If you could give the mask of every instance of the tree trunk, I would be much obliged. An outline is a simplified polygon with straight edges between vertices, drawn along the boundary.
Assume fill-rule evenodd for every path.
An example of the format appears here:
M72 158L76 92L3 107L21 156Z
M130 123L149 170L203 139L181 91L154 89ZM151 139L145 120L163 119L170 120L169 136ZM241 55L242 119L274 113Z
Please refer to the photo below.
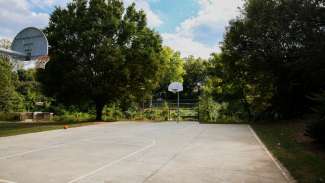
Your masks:
M102 111L104 107L104 105L100 103L97 103L96 106L96 121L102 121Z

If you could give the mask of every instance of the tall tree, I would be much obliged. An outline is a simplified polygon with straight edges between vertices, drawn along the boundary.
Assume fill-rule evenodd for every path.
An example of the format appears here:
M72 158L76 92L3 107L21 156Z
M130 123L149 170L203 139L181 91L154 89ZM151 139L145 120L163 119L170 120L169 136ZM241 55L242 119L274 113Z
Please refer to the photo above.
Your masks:
M162 83L169 84L172 82L183 82L183 77L185 73L184 66L184 59L181 58L180 52L175 51L169 47L164 47L162 52L162 56L165 62L165 66L164 70L163 77L161 80Z
M160 73L159 86L156 90L155 93L161 96L164 93L166 97L168 86L171 82L183 82L183 77L185 73L184 64L185 63L183 58L181 58L180 52L175 51L171 48L165 46L162 51L161 53L162 61Z
M185 68L184 81L184 92L183 92L186 98L191 99L198 99L201 87L207 80L208 78L208 70L209 64L207 61L200 58L195 58L194 56L190 56L185 59L184 70Z
M160 36L155 32L147 27L146 16L143 11L137 11L134 3L125 9L122 2L118 0L75 0L64 9L58 8L52 13L49 24L45 31L51 46L50 53L51 58L45 69L40 75L46 93L62 103L67 104L94 103L96 110L96 116L97 120L101 120L102 116L102 110L105 105L130 95L136 96L143 95L142 87L149 93L157 84L157 80L159 76L159 71L162 60L161 58L162 42Z
M242 16L230 22L222 48L223 53L222 56L226 71L231 82L236 83L240 91L242 100L246 101L252 111L266 111L286 117L293 117L304 113L308 108L308 99L305 97L312 92L316 92L325 87L324 83L321 78L324 78L325 61L324 49L325 32L323 28L325 24L325 12L324 1L318 0L313 1L305 0L247 0L242 11Z

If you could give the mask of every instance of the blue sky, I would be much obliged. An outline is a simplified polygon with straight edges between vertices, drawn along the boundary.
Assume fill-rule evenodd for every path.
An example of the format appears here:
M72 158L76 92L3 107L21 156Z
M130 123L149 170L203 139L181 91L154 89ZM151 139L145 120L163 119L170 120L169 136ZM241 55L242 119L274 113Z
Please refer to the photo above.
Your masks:
M219 42L222 40L224 32L229 20L235 18L239 13L238 7L242 6L242 0L123 0L126 6L135 2L138 9L142 9L146 12L149 26L161 33L165 45L171 47L176 50L181 52L182 56L186 56L193 55L197 57L208 58L211 53L219 51ZM47 26L49 17L55 6L60 6L64 7L70 0L0 0L0 38L13 39L14 35L21 29L28 26L34 26L39 28L43 28Z

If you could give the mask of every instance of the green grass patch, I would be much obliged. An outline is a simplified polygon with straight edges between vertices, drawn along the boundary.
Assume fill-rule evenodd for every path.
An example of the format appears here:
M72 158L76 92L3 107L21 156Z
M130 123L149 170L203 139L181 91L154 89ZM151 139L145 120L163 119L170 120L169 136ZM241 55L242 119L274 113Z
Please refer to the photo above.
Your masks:
M277 159L289 170L292 175L298 182L303 183L321 183L325 182L325 151L323 147L315 143L310 139L304 135L304 131L305 127L304 122L300 121L282 121L280 122L267 122L262 123L252 124L252 126L258 135L264 143Z
M11 136L23 134L39 132L52 130L63 129L65 125L68 125L70 129L71 128L98 124L94 122L51 122L31 123L11 122L0 122L0 137Z

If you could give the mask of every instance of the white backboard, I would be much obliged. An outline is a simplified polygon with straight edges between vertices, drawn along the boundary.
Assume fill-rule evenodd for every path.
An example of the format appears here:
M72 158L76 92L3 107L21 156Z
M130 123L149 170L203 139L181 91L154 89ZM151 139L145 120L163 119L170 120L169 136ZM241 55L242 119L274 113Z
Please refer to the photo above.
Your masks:
M48 55L48 41L46 37L43 32L36 28L32 27L29 27L24 29L20 32L17 35L14 39L11 48L14 51L26 54L32 60L38 58L36 57L44 56Z
M183 87L182 83L176 82L171 83L168 87L168 91L175 93L183 91Z

